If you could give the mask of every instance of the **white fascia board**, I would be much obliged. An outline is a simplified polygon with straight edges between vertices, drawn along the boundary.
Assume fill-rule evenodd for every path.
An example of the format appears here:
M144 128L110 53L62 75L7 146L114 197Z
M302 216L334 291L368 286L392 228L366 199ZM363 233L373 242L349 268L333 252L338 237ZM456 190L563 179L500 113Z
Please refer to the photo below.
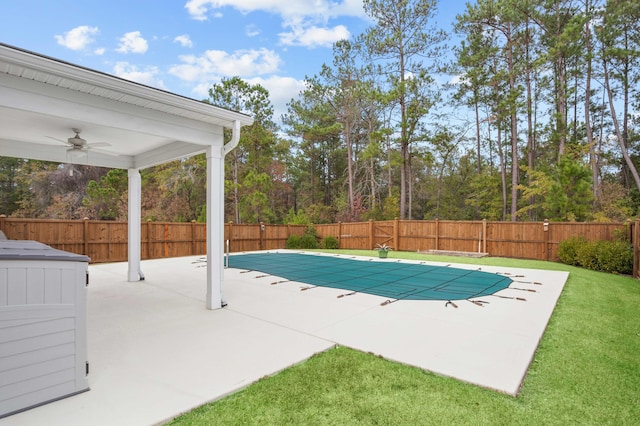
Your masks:
M13 64L44 73L56 75L66 79L71 79L86 84L102 88L162 105L167 105L209 116L213 116L226 122L224 127L231 128L234 121L238 121L243 125L253 125L253 118L247 115L181 96L176 94L129 81L107 74L74 65L51 58L12 48L6 45L0 44L0 62L10 60Z
M68 119L72 118L100 125L104 125L134 132L145 133L180 140L204 139L200 136L204 133L222 133L222 128L213 124L194 120L155 110L145 108L83 93L70 91L62 88L35 81L25 80L14 76L0 75L0 105L9 108Z

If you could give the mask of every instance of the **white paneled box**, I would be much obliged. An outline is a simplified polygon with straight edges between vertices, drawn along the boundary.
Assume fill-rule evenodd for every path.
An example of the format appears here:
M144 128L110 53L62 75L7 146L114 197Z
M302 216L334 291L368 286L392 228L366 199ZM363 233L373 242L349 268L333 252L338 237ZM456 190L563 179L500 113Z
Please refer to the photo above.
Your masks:
M58 250L34 241L0 240L0 418L49 402L89 390L88 386L86 290L88 283L88 257Z

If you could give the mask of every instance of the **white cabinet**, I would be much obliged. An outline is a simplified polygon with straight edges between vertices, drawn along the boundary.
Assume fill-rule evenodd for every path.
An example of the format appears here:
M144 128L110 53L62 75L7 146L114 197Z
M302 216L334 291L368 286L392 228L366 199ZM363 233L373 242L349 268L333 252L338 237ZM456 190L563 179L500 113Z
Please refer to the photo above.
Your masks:
M34 241L21 241L5 240L0 242L0 418L39 405L89 390L87 379L88 368L87 355L87 313L88 257L58 250Z

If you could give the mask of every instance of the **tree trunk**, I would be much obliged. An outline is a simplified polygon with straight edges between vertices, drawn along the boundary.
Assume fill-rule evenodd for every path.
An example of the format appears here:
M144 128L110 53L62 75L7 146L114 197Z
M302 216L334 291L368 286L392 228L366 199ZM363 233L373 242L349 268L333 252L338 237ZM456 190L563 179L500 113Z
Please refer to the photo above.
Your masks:
M585 121L585 126L587 142L589 149L589 160L592 174L593 186L594 203L597 203L600 198L600 194L599 171L596 150L591 123L591 103L590 98L591 92L592 64L592 55L593 51L591 39L590 18L590 5L589 0L585 1L585 8L587 15L585 26L585 39L587 51L587 63L585 81L585 99L584 103Z
M566 80L565 59L564 54L558 45L557 49L556 68L557 90L556 96L557 102L557 127L556 129L559 137L558 158L559 158L565 153L566 135L566 123L567 119L566 104ZM557 1L555 3L556 25L556 37L560 38L562 35L562 29L561 16L559 4L561 2Z
M344 132L345 140L347 147L347 151L348 193L348 198L350 218L354 220L355 210L354 200L353 181L353 157L352 146L350 136L351 131L349 118L345 112L345 123Z
M606 57L603 57L603 67L605 83L605 88L607 92L612 119L619 144L626 164L634 179L637 188L640 190L640 176L636 168L629 155L623 133L620 128L619 122L616 115L614 104L614 97L610 85L607 60Z
M518 153L518 137L517 114L517 110L515 105L511 105L511 144L512 162L511 166L512 170L511 195L511 221L516 221L517 217L518 193L519 174ZM515 93L516 87L513 51L513 43L510 37L509 39L508 56L509 80L510 94ZM509 25L509 34L511 34L511 29Z
M506 171L505 157L503 150L501 137L502 133L500 122L498 122L497 131L497 143L499 155L500 165L501 180L502 190L502 220L506 220L507 214L507 207L508 203L507 196Z
M536 151L534 135L533 118L533 100L531 76L532 71L530 57L530 42L531 44L529 24L527 20L526 29L526 65L527 69L525 74L526 90L527 116L527 152L528 168L531 173L535 169L535 157ZM535 217L534 208L529 208L529 219L533 221ZM531 207L535 204L535 199L532 195L528 201L529 206ZM528 183L530 187L532 183L530 172L529 175Z
M475 114L476 128L477 162L477 174L480 175L482 170L481 165L481 136L480 127L479 106L478 93L477 95L478 88L474 86L474 104Z

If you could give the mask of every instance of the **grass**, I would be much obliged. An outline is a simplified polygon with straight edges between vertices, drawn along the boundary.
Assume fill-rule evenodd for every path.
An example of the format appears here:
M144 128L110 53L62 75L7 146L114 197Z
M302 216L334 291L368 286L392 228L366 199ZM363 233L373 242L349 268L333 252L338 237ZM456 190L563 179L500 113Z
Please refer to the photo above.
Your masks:
M174 420L170 425L304 425L428 425L432 424L513 425L640 425L640 282L631 278L595 272L555 263L497 258L472 259L442 256L429 256L413 253L391 252L390 257L537 269L570 271L570 275L528 373L520 394L516 398L343 347L332 349L271 377L265 378L243 390L218 401L198 408ZM376 255L371 251L331 251L353 254Z

